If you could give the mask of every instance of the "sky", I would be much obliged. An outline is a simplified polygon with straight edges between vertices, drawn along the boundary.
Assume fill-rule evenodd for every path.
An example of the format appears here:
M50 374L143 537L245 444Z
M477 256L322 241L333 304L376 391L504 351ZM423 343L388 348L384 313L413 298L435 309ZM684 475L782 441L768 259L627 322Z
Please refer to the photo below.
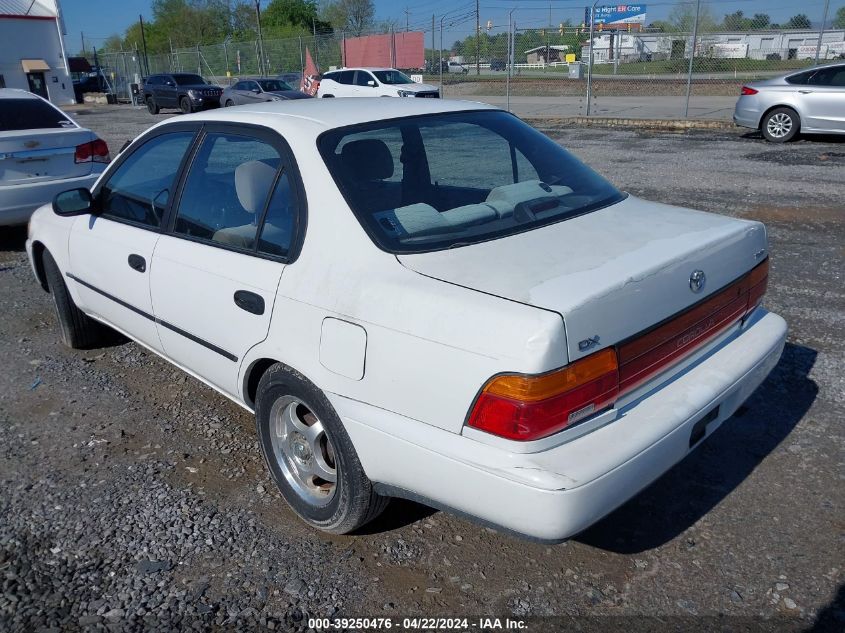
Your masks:
M150 0L60 0L67 30L66 41L69 51L81 50L81 32L85 33L86 47L101 45L110 34L120 33L141 14L146 19L151 18ZM444 22L445 39L451 42L474 32L475 0L374 0L377 20L393 19L402 29L407 24L413 30L431 31L431 17L435 15L437 31L442 17ZM551 6L551 24L556 25L568 18L574 24L583 19L586 0L480 0L480 20L483 28L489 20L493 25L492 33L507 30L509 10L516 7L514 20L519 28L537 28L548 25ZM710 0L704 2L716 18L741 9L747 17L757 13L767 13L774 22L783 22L796 13L806 13L814 24L820 24L825 0ZM665 0L653 2L646 0L647 22L665 18L679 0ZM845 0L831 0L829 14L833 15L839 7L845 5ZM600 1L600 4L613 5L617 3ZM270 0L261 0L265 6Z

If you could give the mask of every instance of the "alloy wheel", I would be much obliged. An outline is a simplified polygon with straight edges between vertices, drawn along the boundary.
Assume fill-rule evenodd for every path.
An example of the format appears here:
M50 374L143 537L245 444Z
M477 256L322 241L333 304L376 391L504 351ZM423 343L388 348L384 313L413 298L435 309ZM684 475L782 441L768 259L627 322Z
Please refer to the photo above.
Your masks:
M783 138L789 134L793 126L793 120L787 113L779 112L769 118L767 122L767 132L774 138Z
M273 457L286 479L297 495L310 504L321 507L330 503L334 497L337 487L337 468L334 448L323 424L306 404L290 395L277 399L270 411L270 437L273 450Z

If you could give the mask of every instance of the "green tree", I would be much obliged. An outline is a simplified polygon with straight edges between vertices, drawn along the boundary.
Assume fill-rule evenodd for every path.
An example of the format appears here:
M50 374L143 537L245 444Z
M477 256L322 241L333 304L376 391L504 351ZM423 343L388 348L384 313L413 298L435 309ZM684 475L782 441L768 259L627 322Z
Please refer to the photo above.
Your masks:
M760 30L767 29L771 27L771 20L769 14L764 14L758 13L753 16L751 23L751 29L755 29Z
M845 29L845 6L841 6L837 11L833 20L833 27L839 29Z
M751 29L751 20L745 17L743 11L739 10L734 13L725 15L723 22L724 29L728 31L746 31Z
M785 23L784 23L782 28L787 29L807 29L811 28L811 22L806 14L798 14L793 16Z
M306 31L319 33L332 32L331 24L320 19L316 2L312 0L271 0L262 14L262 28L266 26L269 33L281 30L288 30L292 27L297 27Z
M677 4L669 14L665 30L663 31L688 32L692 32L695 21L695 6L688 4ZM711 31L717 30L718 26L708 7L704 5L701 6L698 18L698 32Z
M345 31L348 35L359 36L373 26L375 13L374 5L372 0L334 0L326 3L322 10L323 19L329 22L335 31Z

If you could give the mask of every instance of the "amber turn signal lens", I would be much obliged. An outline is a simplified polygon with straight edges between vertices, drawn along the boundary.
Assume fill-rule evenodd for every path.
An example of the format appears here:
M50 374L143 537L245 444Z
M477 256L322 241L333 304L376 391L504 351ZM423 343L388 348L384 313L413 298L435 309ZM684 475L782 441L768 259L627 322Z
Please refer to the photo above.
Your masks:
M561 369L543 375L504 375L491 379L482 390L488 394L526 402L536 402L568 391L617 369L617 358L615 352L611 347L577 361Z

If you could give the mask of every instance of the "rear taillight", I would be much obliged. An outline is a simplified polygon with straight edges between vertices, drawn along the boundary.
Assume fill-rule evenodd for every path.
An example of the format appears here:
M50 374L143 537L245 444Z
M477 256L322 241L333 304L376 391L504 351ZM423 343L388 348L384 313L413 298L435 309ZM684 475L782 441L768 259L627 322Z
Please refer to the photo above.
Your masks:
M98 138L75 147L75 162L79 163L92 162L107 163L110 161L109 148L104 140Z
M468 426L511 440L535 440L554 434L613 405L618 397L633 390L691 353L720 332L743 319L759 306L767 288L769 264L768 257L743 277L670 320L617 346L599 351L558 370L539 375L503 374L490 379L481 391L472 408L467 422Z
M741 95L744 96L749 96L754 95L758 93L758 90L755 89L747 86L743 86L741 90Z
M468 419L468 426L508 439L525 441L538 439L558 432L611 405L618 395L618 367L615 349L605 349L547 374L535 375L505 374L492 378L484 387L478 397Z
M749 286L748 295L748 299L746 315L749 314L760 305L767 289L769 268L769 260L767 257L763 262L756 266L747 276L747 281Z

